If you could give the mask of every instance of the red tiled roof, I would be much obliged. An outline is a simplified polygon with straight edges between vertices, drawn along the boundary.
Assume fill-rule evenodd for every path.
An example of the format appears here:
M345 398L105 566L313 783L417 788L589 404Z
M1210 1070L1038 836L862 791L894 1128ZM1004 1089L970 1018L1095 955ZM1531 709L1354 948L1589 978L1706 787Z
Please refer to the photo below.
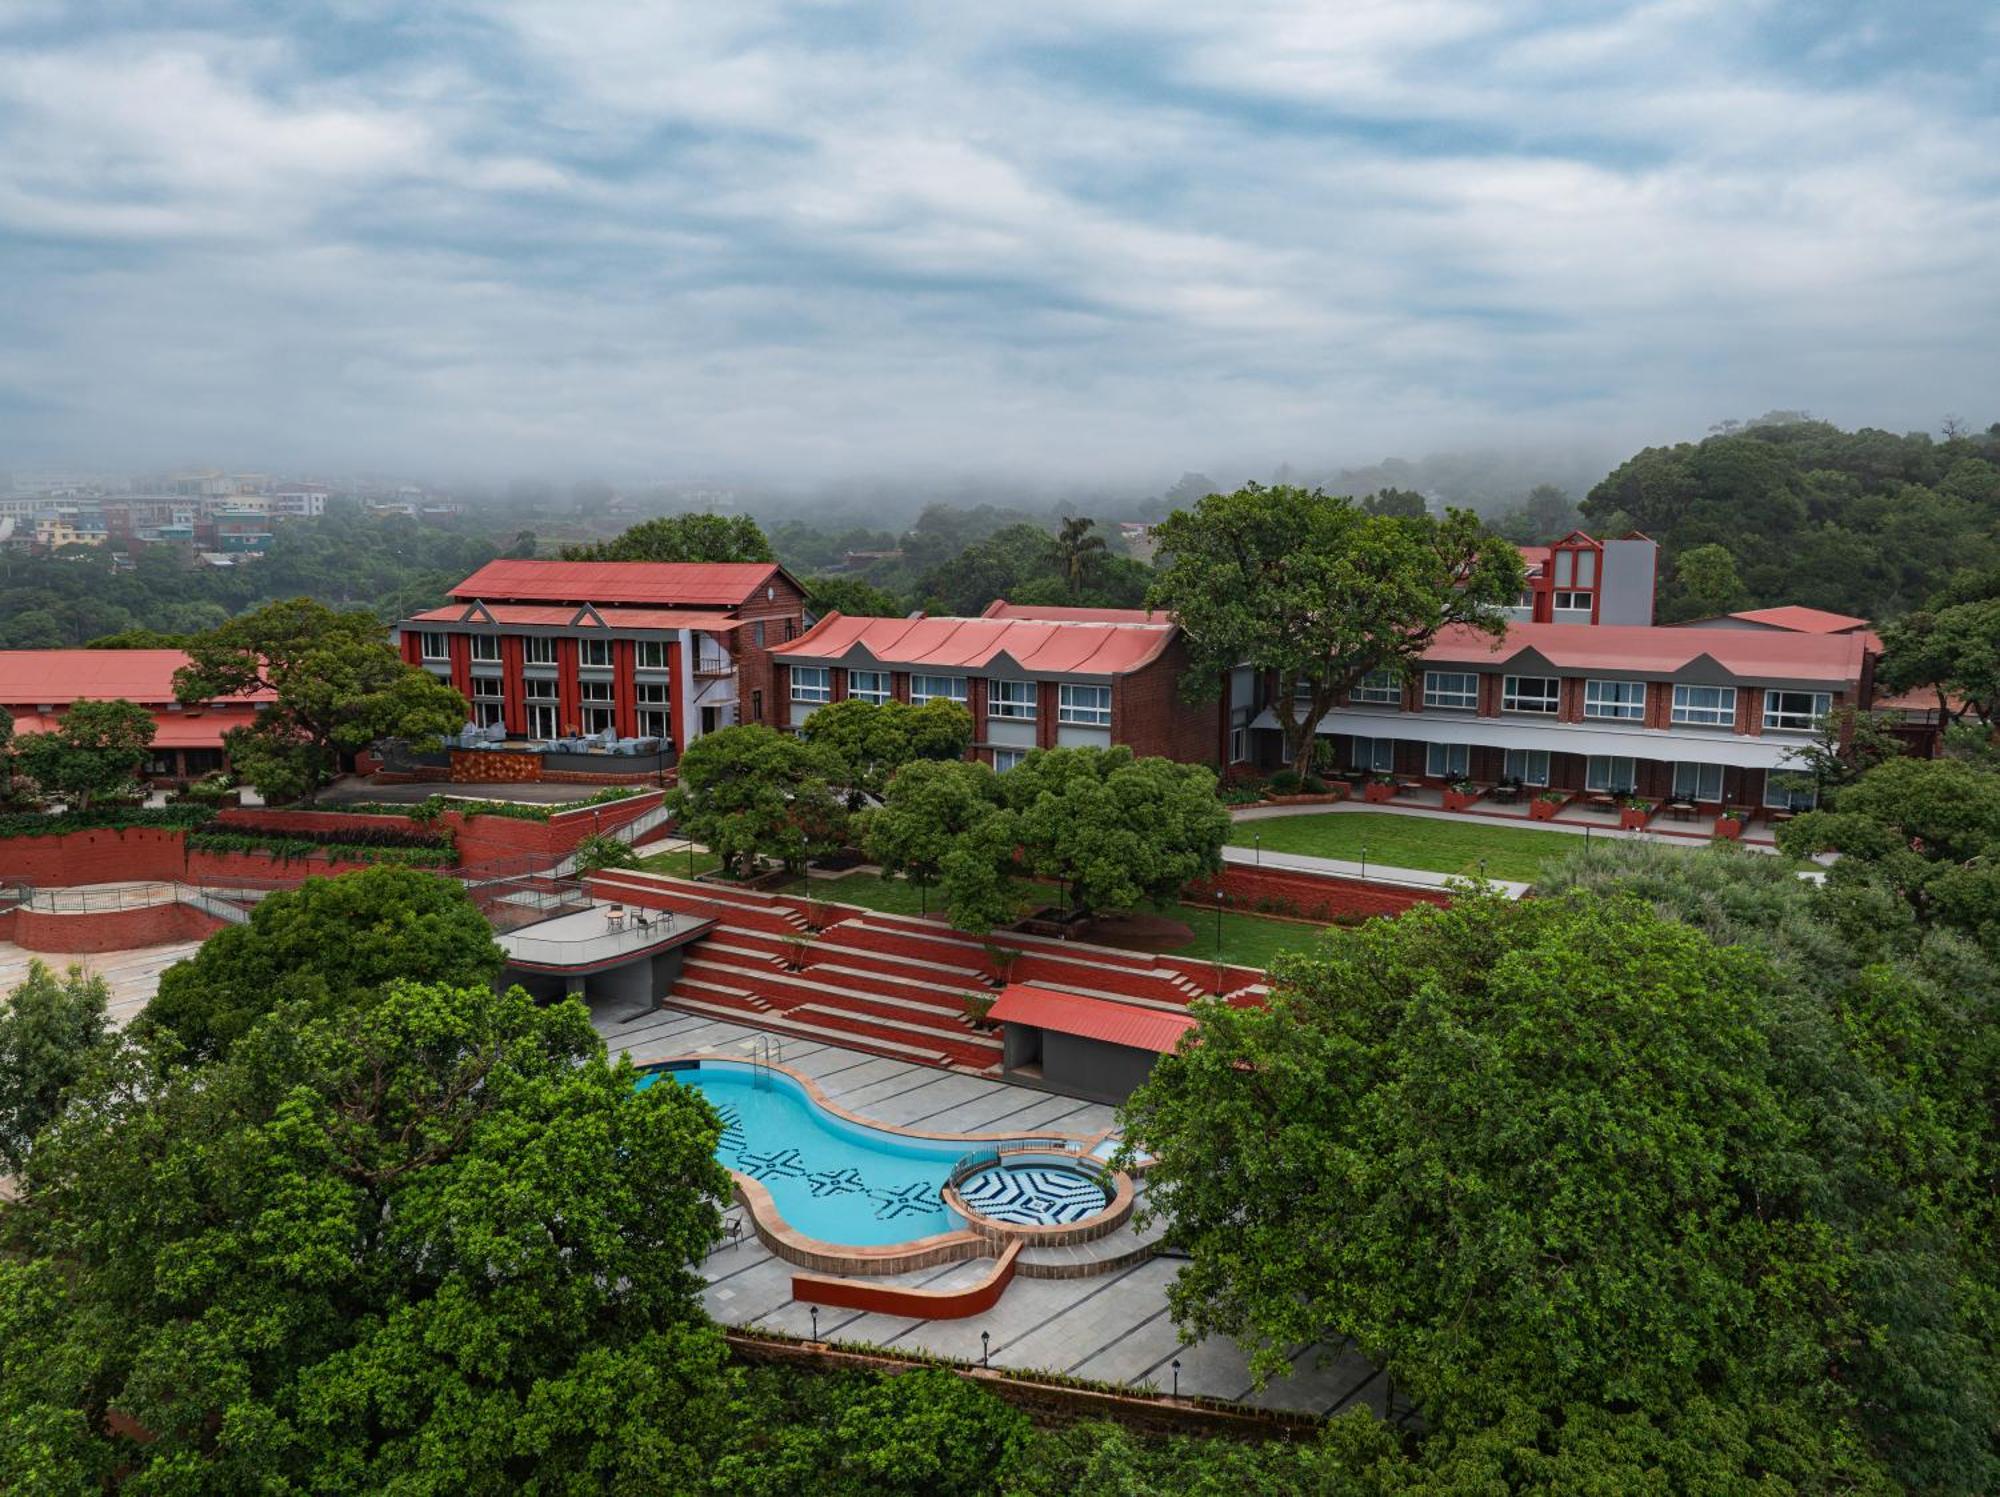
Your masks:
M1191 1015L1073 994L1023 984L1008 984L991 1007L988 1018L999 1023L1015 1022L1101 1042L1170 1054L1198 1021Z
M223 734L234 728L250 725L256 719L254 708L239 708L207 710L196 713L156 711L152 714L155 725L154 748L221 748ZM16 736L26 736L55 730L60 724L60 715L27 714L15 719Z
M1003 618L937 618L889 619L848 617L833 611L798 639L773 651L774 658L791 663L840 663L853 658L910 669L981 670L1002 659L1027 672L1113 676L1136 670L1160 655L1174 635L1174 626L1166 622L1142 623L1065 622Z
M1859 681L1867 641L1857 634L1811 635L1759 630L1695 629L1667 626L1514 623L1499 640L1460 625L1442 632L1424 656L1426 663L1475 664L1493 669L1530 650L1560 669L1617 671L1657 674L1674 674L1706 656L1732 676L1756 679L1824 681L1838 683Z
M1729 617L1781 630L1813 634L1835 634L1851 632L1867 628L1869 620L1799 605L1786 605L1731 613Z
M1134 609L1017 604L1001 599L989 604L979 617L1056 622L1076 622L1154 624L1172 622L1166 613L1143 609Z
M412 617L410 623L488 623L480 611L481 606L496 625L569 627L591 628L600 627L581 604L478 604L461 602L425 611ZM628 608L607 606L590 610L610 629L673 630L685 628L716 632L734 631L745 622L725 613L701 610Z
M623 604L711 607L735 607L750 601L781 569L774 563L665 563L500 559L488 563L451 590L453 598L525 602Z
M143 704L173 702L172 678L177 670L189 662L186 654L178 650L74 650L0 650L0 704L61 705L77 700L125 699ZM238 703L272 701L269 691L219 700Z

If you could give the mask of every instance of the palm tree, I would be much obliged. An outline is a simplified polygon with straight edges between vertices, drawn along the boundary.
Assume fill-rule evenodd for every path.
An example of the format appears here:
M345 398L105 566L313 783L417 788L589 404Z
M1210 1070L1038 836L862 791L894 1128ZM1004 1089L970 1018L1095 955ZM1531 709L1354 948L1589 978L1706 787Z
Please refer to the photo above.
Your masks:
M1072 516L1063 520L1054 543L1058 567L1073 598L1079 595L1092 557L1106 552L1107 546L1104 537L1091 533L1096 525L1093 518L1081 516Z

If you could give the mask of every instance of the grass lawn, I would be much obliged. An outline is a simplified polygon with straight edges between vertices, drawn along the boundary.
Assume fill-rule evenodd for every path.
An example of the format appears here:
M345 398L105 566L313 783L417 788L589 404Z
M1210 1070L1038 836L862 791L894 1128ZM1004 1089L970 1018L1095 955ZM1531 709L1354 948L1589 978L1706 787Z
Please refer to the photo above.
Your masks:
M690 866L688 854L684 843L679 850L662 851L643 857L637 865L642 870L669 876L686 878L690 876ZM692 871L696 875L716 869L720 864L720 859L714 854L704 850L695 852Z
M1475 877L1484 858L1487 877L1532 882L1544 860L1580 850L1583 840L1570 834L1503 825L1433 819L1389 813L1339 812L1328 814L1286 816L1235 823L1230 841L1237 846L1252 847L1254 834L1267 851L1358 861L1365 855L1367 863Z
M1221 959L1228 964L1267 969L1273 957L1283 952L1311 947L1328 927L1302 922L1273 919L1225 910L1221 918ZM1182 904L1173 911L1175 917L1185 921L1195 933L1194 943L1167 954L1194 961L1213 961L1216 956L1216 918L1214 910Z

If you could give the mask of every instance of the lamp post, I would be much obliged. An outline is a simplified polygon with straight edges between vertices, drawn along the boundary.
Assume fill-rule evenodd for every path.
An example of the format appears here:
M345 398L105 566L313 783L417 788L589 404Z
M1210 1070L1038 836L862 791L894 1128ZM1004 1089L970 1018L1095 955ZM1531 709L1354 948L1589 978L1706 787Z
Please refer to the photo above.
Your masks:
M1224 892L1219 887L1215 892L1216 938L1215 953L1216 975L1216 996L1221 997L1223 990L1222 953L1223 927L1223 912Z
M687 849L689 865L689 878L692 882L696 878L695 865L695 847L691 835L687 838Z
M1367 848L1364 842L1359 848L1360 856L1361 879L1365 882L1367 877Z
M809 1307L812 1326L812 1339L816 1344L819 1339L817 1323L818 1314L818 1310L816 1305Z
M990 1331L981 1331L982 1353L982 1368L990 1367Z
M1254 865L1261 868L1261 836L1259 832L1253 831Z
M1173 1378L1173 1397L1178 1399L1178 1381L1181 1363L1177 1356L1171 1363Z

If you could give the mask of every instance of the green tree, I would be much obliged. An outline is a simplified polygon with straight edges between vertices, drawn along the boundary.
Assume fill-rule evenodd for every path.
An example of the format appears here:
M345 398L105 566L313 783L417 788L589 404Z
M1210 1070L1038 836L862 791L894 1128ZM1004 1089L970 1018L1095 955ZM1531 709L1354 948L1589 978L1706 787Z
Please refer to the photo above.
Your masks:
M1053 543L1057 569L1071 598L1079 599L1094 564L1104 559L1107 549L1104 537L1094 533L1096 523L1094 519L1082 516L1070 516L1062 519Z
M1369 515L1344 499L1298 488L1266 488L1253 484L1228 496L1212 496L1162 522L1156 532L1163 561L1148 604L1175 614L1187 638L1191 661L1182 688L1193 700L1214 695L1229 670L1244 663L1274 675L1286 758L1301 776L1310 772L1317 725L1369 673L1383 669L1401 674L1414 667L1440 632L1458 626L1497 636L1522 587L1523 567L1516 548L1482 530L1476 517L1462 510L1420 519Z
M7 646L14 649L54 649L63 647L67 639L61 624L52 612L44 608L31 608L16 614L6 629Z
M330 878L311 878L295 889L276 892L259 902L247 923L228 927L211 936L192 956L167 968L138 1022L144 1030L170 1029L191 1058L205 1061L225 1054L255 1023L285 1002L299 1002L331 1012L344 1012L372 1001L381 988L398 979L467 987L494 982L504 961L484 917L458 883L415 868L384 864Z
M422 669L406 664L384 638L378 621L369 613L335 611L304 597L266 605L188 642L189 664L175 674L175 691L189 703L269 691L275 698L250 725L224 735L234 770L269 802L309 797L339 771L341 758L390 737L429 747L464 723L468 709L461 694Z
M61 979L39 959L31 959L26 980L14 988L7 1003L0 1007L0 1175L18 1173L26 1163L35 1137L59 1115L67 1096L87 1072L92 1055L105 1034L109 989L104 977L89 975L73 964Z
M580 560L670 562L766 562L774 560L769 541L753 519L747 516L726 516L703 513L687 513L644 521L607 542L564 546L563 559Z
M818 576L805 581L806 607L819 617L835 612L846 616L891 618L906 616L911 610L895 593L854 577L836 576Z
M149 711L123 699L74 701L64 712L56 729L21 738L17 752L20 770L35 782L45 796L59 796L74 800L79 808L87 808L95 797L113 793L130 784L144 763L157 728Z
M1675 588L1680 611L1689 617L1711 617L1723 615L1744 608L1747 598L1733 556L1725 546L1711 543L1691 549L1674 559Z
M137 1049L44 1135L30 1161L29 1210L0 1217L12 1254L0 1273L0 1402L10 1430L38 1437L0 1442L0 1485L12 1490L92 1490L114 1478L159 1493L695 1490L728 1423L719 1340L700 1315L695 1263L716 1240L730 1180L712 1157L720 1126L701 1098L670 1083L640 1089L629 1061L610 1063L579 1001L539 1007L522 992L396 983L373 1009L324 1017L289 1008L247 1034L227 1059L202 1069L162 1068Z
M1362 511L1371 516L1382 516L1421 520L1428 512L1428 505L1423 495L1415 491L1392 488L1386 488L1366 496L1361 502Z
M1877 679L1888 691L1899 694L1928 688L1937 694L1940 717L1945 723L1973 722L1989 728L2000 726L2000 596L1913 613L1883 629L1884 653Z
M187 641L186 635L163 632L152 628L135 627L90 639L85 647L91 649L183 649Z
M574 868L578 875L599 870L636 867L643 861L637 851L628 843L614 836L599 834L582 838L573 850Z
M864 842L869 858L886 871L927 887L938 879L950 857L1000 809L998 778L987 765L960 759L910 762L889 778L881 807L864 814Z
M879 794L892 775L905 765L918 761L962 759L973 739L972 715L962 705L936 697L917 707L897 700L878 703L851 698L817 708L801 728L803 739L837 758L839 783L850 789Z
M795 872L810 858L839 848L846 831L846 808L833 789L843 773L839 759L826 748L759 725L743 725L700 735L680 758L677 783L667 800L683 834L709 847L729 869L747 877L760 855L776 859Z

